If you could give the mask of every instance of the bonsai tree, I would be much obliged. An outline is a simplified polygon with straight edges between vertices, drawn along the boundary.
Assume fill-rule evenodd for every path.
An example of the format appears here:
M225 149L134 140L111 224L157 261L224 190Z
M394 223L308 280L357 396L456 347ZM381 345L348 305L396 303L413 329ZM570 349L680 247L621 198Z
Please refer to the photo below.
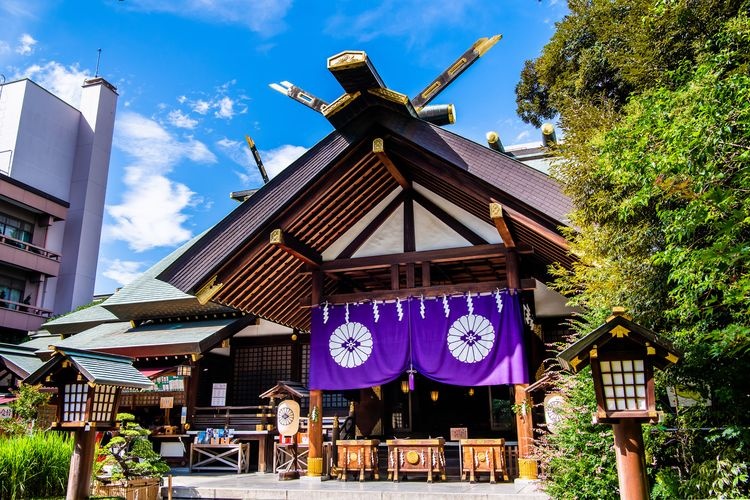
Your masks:
M110 482L148 477L160 477L167 473L170 469L159 454L154 451L151 443L148 439L149 431L141 427L135 420L134 415L127 413L120 413L115 417L120 424L119 431L111 440L99 448L94 470L97 480L104 482Z

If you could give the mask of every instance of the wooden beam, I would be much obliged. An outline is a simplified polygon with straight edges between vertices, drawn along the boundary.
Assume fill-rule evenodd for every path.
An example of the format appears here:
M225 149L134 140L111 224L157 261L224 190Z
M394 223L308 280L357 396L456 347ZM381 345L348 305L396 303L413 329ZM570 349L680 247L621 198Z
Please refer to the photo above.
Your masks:
M467 292L480 293L490 292L495 290L508 288L507 281L491 281L487 282L454 284L426 287L406 288L399 290L384 290L347 294L335 294L325 297L330 304L338 304L369 301L374 300L390 300L412 296L418 296L422 295L428 297L462 294ZM521 281L522 290L531 290L535 289L536 279L525 279ZM311 297L301 299L301 307L311 307Z
M304 243L300 241L291 234L285 232L280 228L272 231L270 235L270 244L278 247L306 264L318 267L322 264L322 258L319 253Z
M350 258L365 242L387 219L403 202L404 196L404 191L402 191L378 214L375 217L349 244L336 258L341 259Z
M488 244L465 247L412 252L345 259L340 259L324 262L319 268L326 272L338 272L385 268L389 267L394 264L400 264L430 262L436 263L504 257L506 249L503 244ZM532 249L528 248L519 253L533 253ZM309 272L313 268L308 268Z
M414 211L412 191L405 192L404 201L403 228L404 232L403 239L404 240L403 247L403 252L414 252L416 249L416 239L415 228Z
M463 224L427 198L415 190L413 196L415 201L431 213L442 222L448 226L462 237L474 245L478 245L489 244L486 240Z
M490 216L494 222L495 226L503 241L504 245L508 248L515 248L515 243L509 228L503 214L503 208L501 204L496 202L489 203Z
M569 244L564 237L519 212L504 205L504 210L511 219L515 220L524 225L530 230L549 240L553 244L566 251L569 251ZM490 199L494 203L499 203L494 199Z
M422 274L421 278L423 287L431 287L431 277L430 262L422 262L421 266L422 268Z
M412 187L411 183L385 152L384 147L384 142L382 138L377 138L373 140L372 151L386 168L391 175L401 187L408 190Z
M400 279L399 268L398 264L391 264L391 290L398 290L400 287Z

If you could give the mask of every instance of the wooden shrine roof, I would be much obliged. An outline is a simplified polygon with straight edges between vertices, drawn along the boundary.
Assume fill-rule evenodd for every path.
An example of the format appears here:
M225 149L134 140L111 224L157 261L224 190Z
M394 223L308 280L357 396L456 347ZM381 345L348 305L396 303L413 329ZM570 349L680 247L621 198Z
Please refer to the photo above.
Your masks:
M198 294L216 284L210 301L245 311L277 323L309 331L310 311L303 304L311 295L311 277L300 260L269 242L270 232L280 228L318 256L369 212L405 183L408 191L429 191L491 225L489 203L494 200L502 205L505 217L522 254L522 265L527 271L523 278L546 278L546 266L557 261L569 266L574 261L558 228L565 225L570 202L556 183L546 175L511 158L422 120L382 107L372 106L362 114L327 136L217 224L157 277L187 293ZM444 259L433 284L491 282L504 274L505 262L502 245L476 247L487 251L480 258ZM347 292L344 284L354 282L366 291L381 289L390 282L388 268L351 269L324 283L324 296ZM385 151L402 175L400 179L392 174L373 150L374 138L382 138ZM413 258L432 258L443 254L431 253Z

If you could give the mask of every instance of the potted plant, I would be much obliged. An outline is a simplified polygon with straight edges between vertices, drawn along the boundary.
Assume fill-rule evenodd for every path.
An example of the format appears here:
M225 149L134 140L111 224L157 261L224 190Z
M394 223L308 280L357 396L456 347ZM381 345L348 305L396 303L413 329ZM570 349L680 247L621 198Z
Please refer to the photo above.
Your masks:
M111 439L98 449L97 458L94 468L94 478L93 495L122 497L128 500L158 500L159 494L160 478L170 470L160 455L154 451L151 442L147 439L150 432L139 425L131 413L119 413L116 418L119 423L119 428Z

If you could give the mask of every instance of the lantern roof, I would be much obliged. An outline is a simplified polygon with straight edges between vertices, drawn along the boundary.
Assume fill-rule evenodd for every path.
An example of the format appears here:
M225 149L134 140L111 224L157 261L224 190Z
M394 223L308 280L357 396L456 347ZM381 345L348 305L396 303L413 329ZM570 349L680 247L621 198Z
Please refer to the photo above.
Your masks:
M132 366L133 359L125 356L97 353L81 349L52 346L54 351L51 359L30 375L25 382L30 384L41 383L45 377L60 370L66 361L70 362L82 375L90 383L101 385L110 385L129 388L144 389L152 387L152 382L139 371Z
M646 348L646 354L650 356L655 366L662 369L671 364L676 363L681 355L669 341L659 336L654 332L634 322L624 314L623 310L616 308L614 314L603 324L567 348L557 356L562 367L575 373L586 367L590 361L590 352L594 347L600 352L611 349L621 351Z
M279 381L274 387L266 391L259 396L261 398L276 398L285 396L293 398L301 399L309 396L309 389L300 383L293 381Z

